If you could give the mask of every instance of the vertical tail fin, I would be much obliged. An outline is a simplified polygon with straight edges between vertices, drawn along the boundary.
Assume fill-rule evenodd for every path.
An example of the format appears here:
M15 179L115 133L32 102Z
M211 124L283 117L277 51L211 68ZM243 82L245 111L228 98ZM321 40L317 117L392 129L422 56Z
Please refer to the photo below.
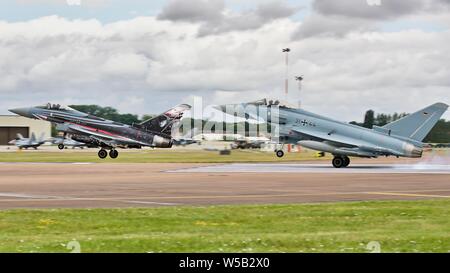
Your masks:
M44 143L45 142L44 137L45 139L45 134L46 133L42 132L39 138L38 142L40 143Z
M189 110L192 107L186 104L181 104L169 110L158 116L143 122L139 126L145 130L163 134L170 136L172 132L172 128L173 124L181 119L185 111Z
M439 120L444 113L448 109L448 105L443 103L436 103L434 104L414 113L407 116L394 122L388 124L383 127L388 130L391 130L391 134L409 138L418 141L422 141L428 134Z

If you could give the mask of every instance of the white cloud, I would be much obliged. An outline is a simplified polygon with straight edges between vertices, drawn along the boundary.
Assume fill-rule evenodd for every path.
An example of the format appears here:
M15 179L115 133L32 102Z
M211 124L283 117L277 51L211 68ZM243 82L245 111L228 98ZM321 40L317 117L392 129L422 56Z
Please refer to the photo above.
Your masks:
M403 20L413 19L413 21L420 17L427 16L431 19L435 17L443 21L441 17L448 18L450 10L450 1L446 0L379 0L379 5L368 4L371 3L376 3L376 0L344 0L337 1L333 0L314 0L312 3L312 13L307 17L302 25L299 29L293 36L294 39L303 39L315 36L329 36L342 37L353 32L367 32L379 28L382 23L390 22L394 23Z
M54 16L24 22L16 23L0 22L0 113L11 107L40 104L49 100L69 104L85 103L115 106L122 111L142 114L159 112L175 104L181 103L194 95L204 96L207 103L228 103L255 100L265 96L283 96L284 56L280 50L288 45L291 49L291 94L296 93L293 75L305 74L303 89L303 105L308 109L343 120L362 119L363 112L370 108L379 111L411 111L440 100L449 103L450 85L450 57L447 50L450 39L450 31L432 32L409 30L387 33L366 29L337 38L333 36L312 36L307 39L292 41L292 37L301 23L285 18L274 20L251 29L224 32L198 37L202 22L160 20L154 17L143 17L104 25L96 20L69 20Z
M231 31L239 31L257 29L275 20L288 18L302 8L287 5L285 1L278 1L262 2L254 9L241 12L235 12L226 8L224 0L170 0L158 17L160 20L164 20L199 23L200 27L199 32L200 37L213 34L218 34Z
M313 3L314 10L323 15L339 15L344 16L380 20L391 18L397 18L400 16L413 13L420 11L426 7L428 3L433 4L433 2L437 2L440 0L410 0L406 1L402 0L380 0L380 5L369 5L367 0L342 0L338 1L332 0L315 0Z

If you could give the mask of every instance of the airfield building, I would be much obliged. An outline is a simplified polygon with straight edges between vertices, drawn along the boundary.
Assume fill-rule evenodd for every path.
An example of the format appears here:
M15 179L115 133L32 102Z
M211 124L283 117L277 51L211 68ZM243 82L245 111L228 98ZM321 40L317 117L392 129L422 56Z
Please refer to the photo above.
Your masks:
M33 132L38 139L43 133L45 138L51 137L51 124L48 122L39 120L35 120L15 115L0 115L0 145L7 145L9 141L15 139L18 133L22 134L24 138L30 137Z

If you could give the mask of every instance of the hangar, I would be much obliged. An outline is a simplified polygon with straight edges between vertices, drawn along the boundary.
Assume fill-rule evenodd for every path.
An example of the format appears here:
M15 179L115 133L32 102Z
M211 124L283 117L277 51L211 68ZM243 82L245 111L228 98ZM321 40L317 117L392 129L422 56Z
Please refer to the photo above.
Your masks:
M15 115L0 115L0 145L7 145L10 140L15 139L17 134L20 133L25 137L29 137L34 132L37 138L43 134L46 139L51 136L51 124L48 122L39 120L35 120Z

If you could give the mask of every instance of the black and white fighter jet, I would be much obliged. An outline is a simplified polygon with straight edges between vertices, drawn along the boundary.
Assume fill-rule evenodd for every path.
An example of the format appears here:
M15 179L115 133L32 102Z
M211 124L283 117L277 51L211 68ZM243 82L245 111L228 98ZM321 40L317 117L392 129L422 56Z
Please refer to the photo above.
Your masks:
M30 118L48 121L57 124L57 128L76 141L100 148L98 155L102 159L106 158L108 154L107 150L110 150L109 154L111 158L118 158L118 153L117 148L137 148L148 147L171 148L173 143L172 132L173 125L181 119L184 112L192 108L184 103L169 110L158 116L138 124L128 125L101 118L75 110L69 107L56 104L49 103L41 106L11 109L9 111L22 116Z

